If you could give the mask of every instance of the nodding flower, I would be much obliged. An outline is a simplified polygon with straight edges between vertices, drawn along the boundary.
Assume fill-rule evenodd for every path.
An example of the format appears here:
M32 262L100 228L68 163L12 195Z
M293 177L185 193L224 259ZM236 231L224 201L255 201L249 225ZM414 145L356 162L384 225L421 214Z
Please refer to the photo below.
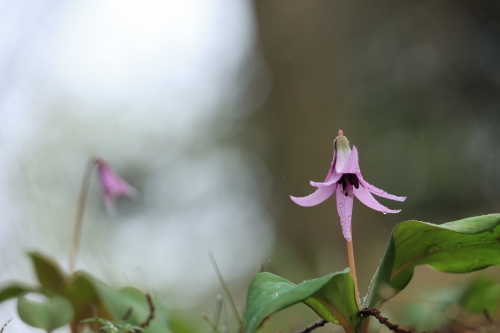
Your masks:
M290 196L293 201L299 205L306 207L314 206L323 202L335 193L336 195L337 210L339 215L343 233L346 240L351 241L352 239L351 229L353 202L353 198L356 197L365 205L375 210L385 213L397 213L402 210L392 210L382 205L373 197L372 193L381 197L397 201L404 201L407 197L401 197L390 194L370 184L364 180L361 174L358 157L358 150L354 145L351 151L348 139L343 134L342 130L339 130L338 135L333 144L334 148L333 160L325 180L322 182L310 182L311 185L317 188L316 192L304 197L296 197Z
M116 202L116 197L121 195L125 196L130 197L137 191L114 172L114 171L107 163L100 159L97 159L95 162L97 166L99 178L103 193L103 199L106 207L108 211L115 211Z

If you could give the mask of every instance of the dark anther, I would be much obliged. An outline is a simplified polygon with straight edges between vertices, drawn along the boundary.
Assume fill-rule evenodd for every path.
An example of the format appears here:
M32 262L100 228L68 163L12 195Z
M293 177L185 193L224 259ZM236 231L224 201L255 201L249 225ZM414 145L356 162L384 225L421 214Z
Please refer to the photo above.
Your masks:
M347 186L346 179L345 175L342 175L342 176L338 182L338 184L342 184L342 191L344 191L344 193Z
M359 182L356 175L354 174L346 174L348 178L348 180L350 183L351 184L357 189L359 188Z

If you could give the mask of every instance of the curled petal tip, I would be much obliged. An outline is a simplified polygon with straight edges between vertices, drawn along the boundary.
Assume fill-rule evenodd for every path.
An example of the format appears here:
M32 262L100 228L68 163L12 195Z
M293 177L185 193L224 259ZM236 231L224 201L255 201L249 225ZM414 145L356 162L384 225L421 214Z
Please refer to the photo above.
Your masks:
M390 194L383 190L372 185L364 180L360 172L357 175L358 180L360 181L361 185L367 189L372 193L378 196L392 200L398 201L402 202L402 201L406 200L407 196L397 196Z
M401 211L402 210L392 210L384 206L377 201L370 192L370 191L362 186L358 187L360 188L354 188L353 191L355 196L365 205L371 208L372 209L379 211L383 213L397 213Z
M344 134L342 130L340 129L339 128L338 135L339 136L344 136Z
M318 182L310 181L310 185L314 187L320 188L321 187L327 187L333 185L325 182Z
M317 205L323 202L331 196L336 188L333 185L328 187L320 187L316 189L316 191L309 195L304 197L298 197L290 196L291 200L300 206L309 207Z
M290 196L290 199L295 203L301 206L305 206L302 203L301 197L298 197Z

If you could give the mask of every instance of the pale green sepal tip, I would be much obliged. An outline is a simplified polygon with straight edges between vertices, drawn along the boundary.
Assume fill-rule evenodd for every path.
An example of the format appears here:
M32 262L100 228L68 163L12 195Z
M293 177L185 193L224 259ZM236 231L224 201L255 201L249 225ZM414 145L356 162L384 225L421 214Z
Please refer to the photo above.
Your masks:
M339 152L346 153L350 153L351 151L350 145L349 142L345 136L338 136L336 139L336 146L335 148L339 154Z

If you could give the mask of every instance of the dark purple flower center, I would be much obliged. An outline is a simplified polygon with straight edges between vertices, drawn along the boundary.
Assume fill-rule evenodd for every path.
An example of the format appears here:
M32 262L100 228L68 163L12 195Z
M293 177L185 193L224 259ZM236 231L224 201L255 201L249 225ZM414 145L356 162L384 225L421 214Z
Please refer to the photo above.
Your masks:
M348 184L349 184L355 187L356 189L359 188L359 181L356 175L357 174L347 173L345 174L343 174L339 181L337 183L342 185L342 190L346 196L348 196L348 192L346 190Z

